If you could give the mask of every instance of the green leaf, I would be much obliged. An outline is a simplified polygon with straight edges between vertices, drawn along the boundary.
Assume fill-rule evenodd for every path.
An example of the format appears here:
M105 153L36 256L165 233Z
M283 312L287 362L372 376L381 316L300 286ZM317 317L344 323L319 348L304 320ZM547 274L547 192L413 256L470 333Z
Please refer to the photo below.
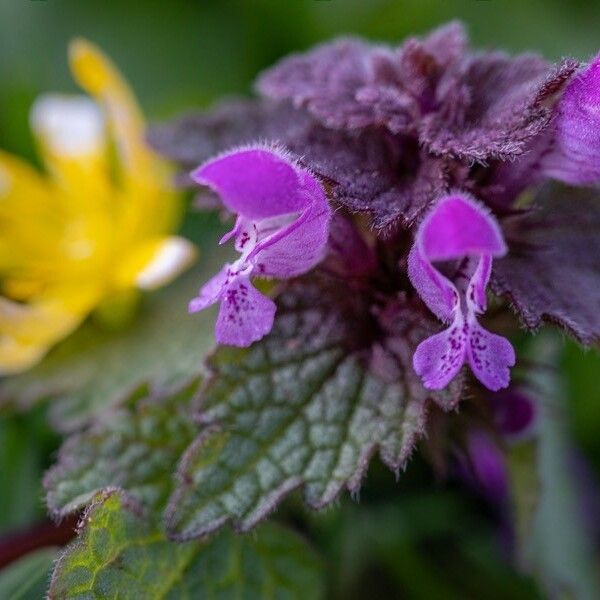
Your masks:
M57 548L45 548L27 555L0 571L0 597L4 600L38 600L46 596L52 565L57 556Z
M525 540L523 555L526 567L537 575L550 596L589 599L600 597L600 583L593 541L584 521L581 498L580 482L574 469L574 449L569 437L567 409L564 402L565 396L563 379L555 368L558 363L560 345L556 337L547 334L538 336L532 345L531 354L540 362L546 362L548 367L530 372L530 383L538 395L540 408L539 437L537 455L537 476L540 482L539 493L535 510L531 511L530 534Z
M273 333L247 350L219 348L210 362L214 373L203 394L201 421L205 428L183 457L178 474L178 485L166 513L168 531L174 538L183 540L208 534L230 520L238 531L247 531L276 507L280 500L296 488L303 488L307 504L319 509L334 501L344 487L356 492L375 452L396 474L404 467L423 430L430 395L415 378L410 362L415 341L423 338L423 331L410 321L410 312L395 315L404 328L403 335L384 342L361 346L365 332L370 335L378 329L362 306L355 306L359 296L336 281L332 289L324 289L321 283L297 282L278 298L278 313ZM453 404L459 388L454 387L436 398L443 404ZM392 350L396 360L389 361Z
M48 465L49 456L55 453L60 442L59 436L47 425L45 411L35 410L25 415L4 415L0 417L0 472L3 490L0 494L0 531L13 530L41 519L46 515L40 498L42 476Z
M48 595L51 600L66 598L176 599L185 598L248 598L314 599L322 596L322 581L318 560L311 550L299 537L282 527L271 524L262 528L252 537L238 537L228 532L206 543L175 544L169 541L147 521L139 517L135 506L117 492L102 494L91 506L84 517L81 533L58 560Z
M187 380L200 372L204 356L213 346L214 313L208 310L194 316L188 314L187 305L201 284L213 275L223 261L223 252L213 252L219 227L215 220L197 223L197 228L204 236L202 247L212 253L201 252L198 266L166 288L146 296L137 316L125 329L116 331L103 328L92 319L61 344L51 351L44 361L27 373L0 380L0 406L26 408L45 398L53 399L51 414L53 423L61 430L68 430L82 425L94 414L114 404L142 384L147 383L153 387L166 386Z
M597 434L600 430L600 385L598 385L598 374L600 370L600 352L598 347L583 349L573 342L567 342L561 361L561 370L565 375L565 383L570 402L569 411L572 416L574 433L577 439L588 457L594 461L594 465L600 472L600 438Z
M533 440L517 443L509 447L506 458L510 484L513 523L515 534L517 553L521 555L516 558L523 564L527 560L523 553L533 533L533 526L540 498L540 479L538 469L538 443Z
M194 437L196 429L189 417L190 401L199 386L197 380L180 389L160 394L152 394L145 388L141 388L116 409L105 414L88 430L72 435L63 445L59 453L58 462L46 475L44 482L49 510L58 518L85 506L96 492L108 488L119 487L145 506L157 510L163 506L172 488L172 475L180 456Z

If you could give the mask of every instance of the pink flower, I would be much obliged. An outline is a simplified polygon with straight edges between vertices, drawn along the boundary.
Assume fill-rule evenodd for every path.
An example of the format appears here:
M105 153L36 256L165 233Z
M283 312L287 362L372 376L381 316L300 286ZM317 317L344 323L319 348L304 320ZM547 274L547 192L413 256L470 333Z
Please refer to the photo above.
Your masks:
M254 146L233 151L206 162L192 173L192 178L198 183L209 187L219 194L226 208L238 216L234 228L222 238L221 244L235 237L235 248L241 255L235 262L225 264L222 270L205 284L189 306L190 312L197 312L219 301L220 308L216 326L216 338L219 343L245 347L262 338L272 329L276 308L275 303L256 289L251 282L251 276L286 278L298 276L312 269L323 257L327 243L331 211L323 188L313 175L295 163L288 155L274 148L261 146Z
M543 159L542 166L546 175L573 185L586 185L600 182L600 54L585 69L569 82L557 105L554 130L554 149Z
M419 227L408 260L408 272L412 283L425 303L436 316L450 325L447 329L426 339L418 346L413 358L414 367L428 389L442 389L454 378L464 363L468 362L473 372L482 384L493 391L506 387L510 381L509 368L515 364L515 355L511 344L503 337L490 333L479 325L477 316L486 310L486 288L490 277L493 257L503 256L507 250L500 228L495 220L484 207L464 194L454 194L441 198L425 217ZM459 264L459 273L456 278L456 285L433 266L432 262L454 261L463 259Z

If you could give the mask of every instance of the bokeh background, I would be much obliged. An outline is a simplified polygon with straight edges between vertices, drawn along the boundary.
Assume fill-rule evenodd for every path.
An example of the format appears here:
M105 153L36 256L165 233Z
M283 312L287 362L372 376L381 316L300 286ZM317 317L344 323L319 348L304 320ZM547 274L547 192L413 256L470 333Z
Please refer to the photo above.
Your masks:
M66 46L71 37L82 35L101 45L127 75L151 120L163 120L190 109L207 106L223 96L248 94L255 74L281 56L339 34L356 34L396 43L409 34L423 32L454 17L467 23L474 44L481 47L501 47L511 51L538 50L553 60L565 55L586 59L600 47L600 2L588 0L155 0L115 2L99 0L0 0L0 147L36 161L28 124L28 109L37 95L48 91L75 92L66 64ZM341 587L350 586L357 597L369 597L369 581L383 587L381 597L456 597L472 597L503 597L480 592L495 581L514 581L514 587L501 588L512 597L537 597L536 586L509 570L493 529L485 527L485 515L475 523L468 501L452 490L427 492L422 498L391 501L422 476L417 465L399 487L375 469L365 489L366 504L371 496L388 500L380 513L361 513L360 506L345 501L337 516L325 515L318 527ZM44 516L40 479L60 440L46 426L42 410L30 414L0 418L0 531L12 530ZM572 439L596 474L600 472L600 356L596 350L583 352L566 341L563 356L569 424ZM443 539L465 539L465 547L446 546L459 558L423 559L424 549L443 558ZM359 580L350 573L361 555L372 553L371 564L361 567L367 575ZM356 524L342 537L328 534L343 527L346 521ZM442 548L423 546L433 531ZM464 566L469 564L469 585L460 579ZM384 538L390 528L403 534ZM423 486L433 486L425 474Z

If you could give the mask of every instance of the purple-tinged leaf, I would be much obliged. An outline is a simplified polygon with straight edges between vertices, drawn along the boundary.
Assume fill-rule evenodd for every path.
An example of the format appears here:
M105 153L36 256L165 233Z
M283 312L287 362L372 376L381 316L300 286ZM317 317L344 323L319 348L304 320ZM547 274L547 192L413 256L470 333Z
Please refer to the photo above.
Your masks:
M440 108L425 117L420 127L419 139L431 153L463 160L484 162L493 159L509 160L524 153L533 139L547 127L552 117L552 100L574 73L579 63L573 60L566 60L553 68L537 55L526 54L513 57L498 52L480 54L466 59L460 68L461 73L449 71L442 95L439 99Z
M435 197L447 192L450 184L458 182L449 178L447 161L429 156L418 149L416 142L396 139L387 133L374 131L346 132L325 129L302 112L285 105L248 101L222 104L209 113L184 117L169 124L160 125L150 131L150 142L159 152L180 163L188 170L215 154L258 140L278 144L300 157L301 164L317 175L327 187L331 198L351 212L365 212L371 215L373 226L378 230L390 231L398 225L409 226L423 213ZM208 204L203 193L202 204ZM214 197L209 199L214 206Z
M509 250L508 256L495 261L490 285L494 293L507 297L527 328L535 330L545 322L557 324L585 345L600 341L600 193L593 189L574 189L558 185L548 185L540 192L530 209L521 216L506 220L504 228Z
M414 133L420 116L433 107L435 100L435 88L444 70L461 58L466 48L466 36L461 23L453 22L436 30L424 39L410 38L397 48L369 43L359 39L341 39L319 46L305 53L287 57L261 75L256 86L259 92L269 98L291 102L298 108L305 107L313 116L327 127L337 129L355 129L382 125L394 133Z
M315 121L304 112L295 110L290 105L239 99L225 101L206 111L187 114L171 122L155 125L149 129L148 140L153 147L166 156L190 169L226 150L262 140L269 141L279 140L283 143L303 135L306 128Z

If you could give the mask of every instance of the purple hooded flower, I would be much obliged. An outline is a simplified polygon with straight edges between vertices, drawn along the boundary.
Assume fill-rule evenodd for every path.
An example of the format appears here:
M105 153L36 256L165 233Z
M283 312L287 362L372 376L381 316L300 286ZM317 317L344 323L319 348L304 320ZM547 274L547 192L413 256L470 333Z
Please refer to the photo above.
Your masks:
M591 64L568 84L558 104L554 133L554 149L545 159L542 166L546 175L570 184L581 185L597 183L600 179L600 55L593 60Z
M251 276L283 278L295 277L312 269L323 257L327 243L331 211L323 189L314 176L300 167L286 154L273 148L255 146L233 151L206 162L192 173L192 178L198 183L209 187L218 194L229 211L238 215L234 228L222 238L221 243L235 237L235 248L241 255L235 262L228 264L200 289L199 295L190 302L189 312L197 312L217 302L221 304L216 326L216 338L220 343L245 347L269 333L272 327L276 307L273 301L259 292L250 281Z
M490 277L493 257L503 256L507 250L500 228L494 218L479 204L463 194L454 194L442 198L426 216L419 227L408 260L408 270L411 281L423 300L434 314L451 325L446 330L430 337L419 345L413 357L413 366L428 389L442 389L454 378L464 363L468 362L474 374L485 386L494 391L507 386L509 382L509 368L515 364L514 350L506 338L488 332L479 325L476 316L486 310L486 287ZM462 259L456 285L433 266L432 262L457 260Z

